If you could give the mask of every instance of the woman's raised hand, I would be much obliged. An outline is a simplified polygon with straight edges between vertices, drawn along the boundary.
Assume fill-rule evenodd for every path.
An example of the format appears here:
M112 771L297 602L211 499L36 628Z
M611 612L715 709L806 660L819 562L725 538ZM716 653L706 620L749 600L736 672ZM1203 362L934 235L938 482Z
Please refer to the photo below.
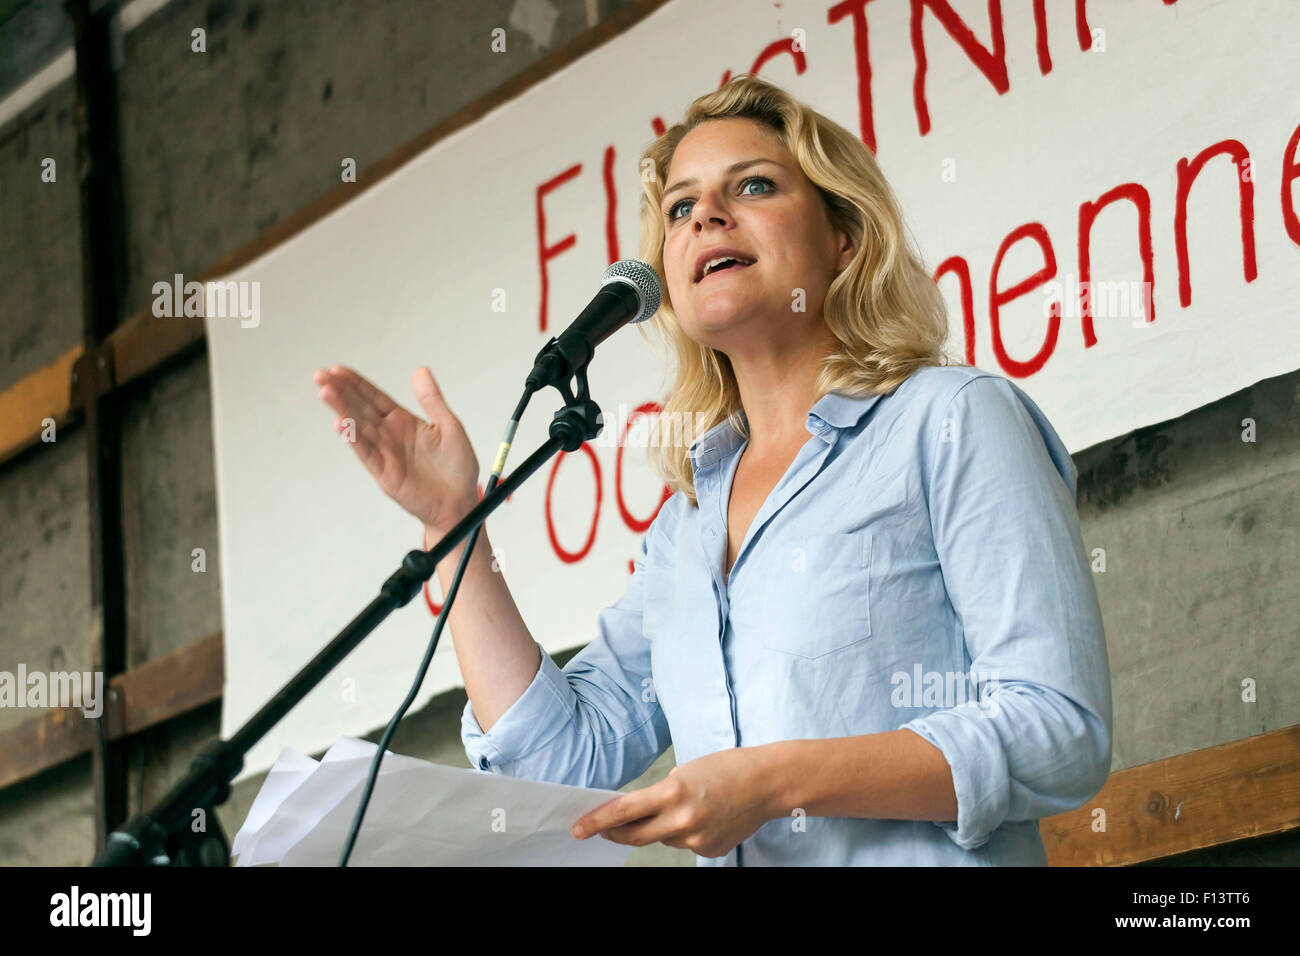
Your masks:
M429 368L417 368L412 377L413 389L428 422L412 414L354 370L338 365L314 372L313 379L320 387L319 397L339 416L334 429L350 443L383 492L431 529L445 534L478 502L479 464L462 424L446 404Z

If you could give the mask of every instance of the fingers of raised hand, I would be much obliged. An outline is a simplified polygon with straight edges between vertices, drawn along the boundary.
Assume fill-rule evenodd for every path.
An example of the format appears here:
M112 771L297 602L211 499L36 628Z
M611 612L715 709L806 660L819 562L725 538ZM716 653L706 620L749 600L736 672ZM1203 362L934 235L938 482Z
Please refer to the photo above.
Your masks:
M386 415L396 407L396 403L385 393L353 370L344 366L333 366L330 371L338 377L348 389L362 398L376 410L380 416Z
M422 409L432 422L438 422L443 415L448 410L441 392L430 370L426 366L418 369L413 373L412 380L413 390Z
M321 396L340 417L335 424L336 430L350 441L370 438L382 423L372 407L357 403L351 396L341 395L331 386L322 389Z
M395 406L393 402L368 383L369 391L362 384L363 380L353 372L349 377L341 366L335 366L328 371L318 370L312 377L321 387L319 395L338 415L369 425L375 425Z

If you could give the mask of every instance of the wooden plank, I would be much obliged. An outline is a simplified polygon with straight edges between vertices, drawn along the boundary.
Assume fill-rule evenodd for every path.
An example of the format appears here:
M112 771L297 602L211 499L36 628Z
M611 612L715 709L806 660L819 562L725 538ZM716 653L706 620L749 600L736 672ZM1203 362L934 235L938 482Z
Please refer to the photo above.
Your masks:
M148 662L125 673L112 682L122 695L123 735L130 735L222 698L224 680L223 636L217 633L175 652Z
M20 380L0 394L0 462L7 460L40 441L43 419L50 418L56 422L56 431L68 423L73 416L70 399L70 384L72 367L84 352L80 344L60 355L55 361Z
M1284 729L1126 769L1112 774L1100 793L1080 809L1042 819L1040 829L1051 866L1129 865L1243 839L1288 831L1300 826L1300 724ZM1094 832L1094 809L1105 810L1105 832Z
M231 272L266 254L372 187L441 140L476 121L621 34L665 4L668 0L639 0L624 7L479 99L475 100L357 174L357 182L340 184L197 274L184 280L208 281ZM152 374L206 342L206 326L202 317L159 318L152 314L152 304L129 317L105 341L112 345L117 388ZM71 365L82 352L79 346L57 361L58 371L34 373L0 395L0 463L39 441L39 420L49 416L61 425L73 417L68 394Z
M162 723L222 697L224 678L222 634L217 633L113 678L106 689L104 707L108 739L119 739ZM0 732L0 790L90 751L95 743L95 723L76 708L49 708L11 730Z
M66 12L72 22L75 56L75 86L76 172L80 189L81 261L84 361L76 370L71 401L81 400L86 439L91 608L92 668L109 681L128 669L127 646L125 558L123 549L122 480L122 394L112 390L111 353L101 352L101 345L119 325L121 292L126 286L125 238L111 12L91 11L91 0L66 0ZM110 833L129 817L129 754L124 741L107 738L107 720L95 719L96 745L92 751L92 779L95 798L95 844L102 851Z
M95 741L93 721L86 719L78 708L61 708L47 710L12 729L0 733L0 788L8 787L88 752Z
M115 378L119 387L143 378L188 354L191 349L196 350L206 345L205 320L201 317L155 317L150 307L127 320L107 338L107 342L112 346Z

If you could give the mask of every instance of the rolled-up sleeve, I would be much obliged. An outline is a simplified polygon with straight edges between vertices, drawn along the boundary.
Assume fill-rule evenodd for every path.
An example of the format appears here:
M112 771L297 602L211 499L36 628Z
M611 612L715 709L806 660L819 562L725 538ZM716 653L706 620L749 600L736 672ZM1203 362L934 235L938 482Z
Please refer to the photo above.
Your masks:
M1037 406L1005 378L986 375L964 382L936 421L927 492L934 540L948 596L962 628L975 695L958 705L924 715L903 725L941 750L951 769L958 806L957 821L936 822L958 846L970 850L984 845L1003 822L1037 819L1081 806L1102 788L1110 770L1112 722L1110 674L1101 613L1079 526L1075 502L1076 472L1067 450Z
M658 517L640 544L640 552L623 598L597 615L597 637L560 669L540 645L541 665L530 686L486 733L482 730L468 701L461 717L462 740L471 765L481 770L540 781L615 790L641 775L671 743L667 722L652 687L650 649L642 628L642 606L645 569L659 521Z

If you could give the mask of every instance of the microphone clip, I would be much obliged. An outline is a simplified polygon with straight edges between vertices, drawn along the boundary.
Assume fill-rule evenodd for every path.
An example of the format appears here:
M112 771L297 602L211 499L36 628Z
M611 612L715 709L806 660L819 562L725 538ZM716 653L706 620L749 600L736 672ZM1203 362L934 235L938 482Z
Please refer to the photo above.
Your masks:
M576 394L570 387L570 378L564 375L566 363L556 355L557 338L552 337L540 350L535 358L534 370L529 376L526 384L531 392L551 384L565 400L565 406L555 413L549 428L551 438L561 438L564 452L574 452L585 442L598 436L603 428L603 415L600 409L590 398L587 369L591 356L591 350L575 364L568 366L574 368L571 377L577 383Z
M594 354L594 348L585 336L567 335L561 338L552 337L544 344L535 357L534 366L526 380L526 387L536 392L547 386L566 381L589 363Z

